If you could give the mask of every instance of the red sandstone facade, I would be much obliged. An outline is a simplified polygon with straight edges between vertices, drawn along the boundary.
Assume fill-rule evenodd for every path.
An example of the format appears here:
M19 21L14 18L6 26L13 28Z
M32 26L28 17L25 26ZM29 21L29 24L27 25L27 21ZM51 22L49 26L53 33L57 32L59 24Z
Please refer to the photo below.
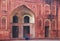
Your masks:
M59 15L60 11L60 6L58 1L58 5L56 0L54 0L53 4L52 1L50 5L48 4L43 0L37 0L39 1L35 0L0 0L0 39L24 39L24 35L28 33L29 34L30 34L31 39L36 38L60 38L60 13ZM28 23L25 23L24 21L24 17L27 16L30 18ZM13 17L16 16L18 17L16 17L17 19L15 20L19 22L14 23L13 21ZM30 30L26 30L26 28L28 29ZM25 32L26 31L28 32ZM17 33L19 34L16 34Z

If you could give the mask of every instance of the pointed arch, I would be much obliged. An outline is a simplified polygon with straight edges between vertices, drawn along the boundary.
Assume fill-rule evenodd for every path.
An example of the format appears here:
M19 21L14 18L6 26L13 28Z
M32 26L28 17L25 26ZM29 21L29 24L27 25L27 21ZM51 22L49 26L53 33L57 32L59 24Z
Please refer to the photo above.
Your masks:
M21 5L13 9L12 13L17 12L21 11L20 12L22 11L27 12L27 11L30 12L35 16L35 13L29 8L30 7L25 5Z
M35 16L34 12L25 5L20 5L22 6L19 6L13 10L11 16L10 14L11 18L15 15L17 15L20 19L21 20L22 17L22 20L24 19L24 16L28 15L30 18L30 23L34 23L35 17ZM24 23L23 22L23 21L21 21L20 22ZM12 23L12 18L11 21ZM32 19L34 20L31 20Z
M39 20L39 26L41 26L42 28L43 23L43 19L41 17Z
M44 26L48 26L51 27L51 23L49 19L45 19L44 22Z
M3 29L4 27L4 30L7 30L7 17L3 16L1 19L1 28Z
M35 15L32 10L28 8L27 6L23 5L18 7L13 10L12 14L10 15L10 17L12 19L14 15L14 19L17 16L19 20L19 22L18 23L15 22L15 23L13 23L11 24L11 27L15 24L19 26L20 25L22 27L26 26L26 27L29 26L31 30L30 31L31 34L35 34L35 24L34 23L35 23ZM34 27L34 29L31 28ZM34 35L32 36L35 37ZM16 19L17 22L17 19ZM24 23L24 22L26 22ZM31 31L33 31L31 32ZM14 21L15 21L15 20ZM20 24L19 23L20 23ZM27 23L28 23L28 24ZM19 24L19 25L18 24ZM22 29L23 30L23 29ZM33 32L34 32L34 33Z
M49 26L49 22L48 19L45 23L45 26Z
M50 25L50 21L51 20L47 19L45 21L45 27L44 25L45 31L45 37L49 37L50 36L50 32L49 31L51 27Z
M6 22L6 18L2 18L2 24L4 25Z
M56 26L56 20L54 18L52 21L52 28L50 29L55 30L57 29Z
M19 11L22 10L26 10L31 12L35 15L33 11L28 7L30 6L25 5L21 5L17 7L12 11L12 13L17 10Z

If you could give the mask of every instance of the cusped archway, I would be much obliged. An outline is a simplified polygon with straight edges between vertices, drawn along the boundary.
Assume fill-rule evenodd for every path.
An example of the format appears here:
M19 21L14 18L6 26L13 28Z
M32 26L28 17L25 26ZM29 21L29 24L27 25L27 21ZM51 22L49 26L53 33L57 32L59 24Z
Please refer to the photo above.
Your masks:
M44 28L45 32L45 36L46 38L51 36L50 35L51 24L49 19L46 19L44 25L45 25Z
M25 16L28 16L30 19L30 23L35 23L35 15L33 11L26 6L25 5L21 5L23 6L20 6L14 9L12 12L10 16L11 22L13 22L12 19L14 15L18 16L18 19L22 20L20 22L24 23L23 20Z
M4 30L7 30L7 18L8 17L4 16L1 18L1 22L2 26L1 24L2 30L4 27Z
M32 34L33 35L32 38L35 37L35 26L34 26L34 23L35 23L35 14L33 13L33 11L26 6L24 5L18 7L12 11L12 13L11 16L10 16L11 22L12 22L11 27L12 27L11 30L13 27L15 28L16 27L16 28L20 28L18 30L22 30L18 32L19 33L19 36L22 36L24 38L24 37L26 34ZM12 30L12 32L17 33L17 32L15 32ZM22 33L21 31L23 31ZM20 34L19 32L21 32ZM13 33L12 33L13 36ZM18 35L18 34L15 34ZM28 30L29 29L29 30ZM26 33L25 33L26 32ZM24 33L24 34L23 34Z

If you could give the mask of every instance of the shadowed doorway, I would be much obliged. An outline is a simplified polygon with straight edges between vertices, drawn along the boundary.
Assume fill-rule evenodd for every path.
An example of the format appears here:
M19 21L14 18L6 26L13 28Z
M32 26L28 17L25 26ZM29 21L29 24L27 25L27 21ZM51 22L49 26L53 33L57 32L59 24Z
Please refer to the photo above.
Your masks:
M18 30L19 32L18 26L12 26L12 38L18 38Z
M49 37L49 26L45 26L45 37Z
M30 26L23 26L23 37L26 37L28 33L29 35L30 33Z

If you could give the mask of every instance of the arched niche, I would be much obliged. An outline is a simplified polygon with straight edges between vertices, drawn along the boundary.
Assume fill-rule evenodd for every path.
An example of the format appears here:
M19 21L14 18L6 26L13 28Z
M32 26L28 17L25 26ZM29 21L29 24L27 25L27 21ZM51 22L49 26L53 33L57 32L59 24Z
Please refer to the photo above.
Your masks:
M51 27L50 20L48 19L46 19L44 23L44 25L45 37L49 37L50 35L50 31Z
M3 16L1 19L1 28L4 28L4 30L7 30L7 17Z
M9 22L13 22L12 19L14 15L18 16L18 18L20 21L18 22L24 23L24 21L23 21L25 16L29 16L30 20L30 23L35 23L35 15L32 10L27 7L28 6L23 5L21 6L20 6L16 8L13 10L11 16L10 14L10 19L11 21Z

